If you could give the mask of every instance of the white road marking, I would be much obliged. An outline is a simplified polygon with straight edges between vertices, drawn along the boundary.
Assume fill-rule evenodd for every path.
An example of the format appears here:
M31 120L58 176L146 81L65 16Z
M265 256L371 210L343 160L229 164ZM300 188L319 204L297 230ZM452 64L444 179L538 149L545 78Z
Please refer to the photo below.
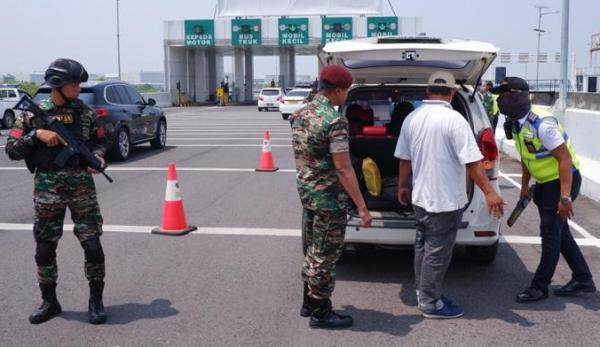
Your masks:
M572 220L568 221L570 227L571 227L575 230L581 235L587 239L598 240L599 240L585 229ZM500 176L518 188L521 189L521 184L517 182L504 173L500 172Z
M206 168L184 167L177 167L176 170L179 171L185 171L208 172L256 172L255 168ZM122 166L124 167L117 166L107 167L107 171L166 171L169 169L166 167L142 167ZM14 171L27 170L27 167L0 167L0 171ZM296 169L280 169L274 173L296 173Z
M251 236L270 236L293 237L300 237L302 232L298 229L268 228L238 228L216 227L200 227L195 231L190 234L203 235L228 235ZM144 233L150 234L156 226L113 225L103 225L103 230L109 232ZM515 244L536 245L541 244L540 238L531 236L501 236L500 243ZM21 223L0 223L0 230L15 231L29 231L33 229L33 224ZM582 239L575 239L580 246L600 246L600 240ZM64 231L73 231L73 224L64 224Z
M178 141L200 141L221 140L225 140L229 141L234 140L255 140L262 143L263 139L261 138L213 138L215 137L207 138L198 137L192 138L170 137L169 136L169 140ZM280 141L291 141L291 138L270 138L271 141L275 140Z

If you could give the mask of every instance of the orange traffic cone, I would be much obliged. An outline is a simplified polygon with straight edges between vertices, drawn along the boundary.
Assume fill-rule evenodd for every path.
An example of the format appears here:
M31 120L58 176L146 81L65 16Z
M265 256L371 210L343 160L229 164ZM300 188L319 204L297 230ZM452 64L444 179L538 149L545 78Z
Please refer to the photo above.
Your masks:
M177 236L186 234L197 229L197 226L190 226L187 224L184 210L183 202L180 195L180 191L176 173L175 165L170 162L168 170L166 191L163 212L162 223L160 227L152 229L152 233L157 234Z
M268 130L264 131L262 151L259 166L255 171L266 172L273 172L278 170L279 168L275 167L271 149L270 139L270 135Z

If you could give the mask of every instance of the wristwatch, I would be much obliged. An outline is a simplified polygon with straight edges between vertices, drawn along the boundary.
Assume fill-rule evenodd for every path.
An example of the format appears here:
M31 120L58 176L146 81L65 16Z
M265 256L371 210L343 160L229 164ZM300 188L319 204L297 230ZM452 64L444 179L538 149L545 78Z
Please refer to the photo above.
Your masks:
M560 198L560 202L563 204L571 204L572 202L572 200L570 196L563 196Z

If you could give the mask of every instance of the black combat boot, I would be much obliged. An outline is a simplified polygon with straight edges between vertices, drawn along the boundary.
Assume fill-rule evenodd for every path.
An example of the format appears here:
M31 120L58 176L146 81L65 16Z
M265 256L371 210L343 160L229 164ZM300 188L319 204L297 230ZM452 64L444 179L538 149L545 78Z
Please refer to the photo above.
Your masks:
M342 315L333 311L330 299L318 299L310 298L310 305L312 309L312 314L309 323L309 328L334 329L338 329L347 328L353 325L353 320L351 316L346 315Z
M310 317L312 313L312 309L310 305L310 299L308 294L309 292L308 286L307 282L304 282L303 297L303 301L302 306L300 312L300 316L305 317Z
M29 320L31 324L39 324L44 322L61 313L62 311L61 307L56 297L56 283L52 284L40 284L41 294L43 301L40 307L37 309L30 315Z
M90 291L90 295L88 312L89 316L89 322L93 324L102 324L106 322L106 315L102 299L104 285L104 281L89 281Z

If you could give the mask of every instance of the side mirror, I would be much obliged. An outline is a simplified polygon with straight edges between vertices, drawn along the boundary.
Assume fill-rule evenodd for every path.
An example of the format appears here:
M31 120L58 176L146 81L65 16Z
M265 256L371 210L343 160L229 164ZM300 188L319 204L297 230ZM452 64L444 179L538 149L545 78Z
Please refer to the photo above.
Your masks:
M155 99L151 98L148 98L147 103L150 106L155 106L156 104L156 103Z

